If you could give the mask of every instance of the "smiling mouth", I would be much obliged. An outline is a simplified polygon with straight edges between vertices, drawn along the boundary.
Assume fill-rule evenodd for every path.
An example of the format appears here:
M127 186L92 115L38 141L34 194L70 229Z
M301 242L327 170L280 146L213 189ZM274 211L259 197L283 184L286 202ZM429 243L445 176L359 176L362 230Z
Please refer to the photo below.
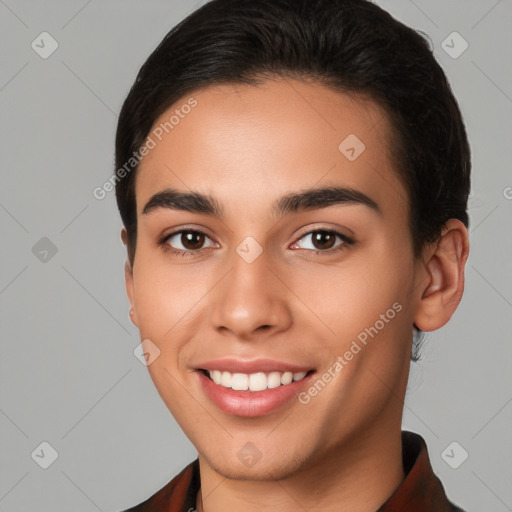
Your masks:
M295 372L287 371L283 372L275 371L270 372L240 373L234 373L227 371L200 369L202 373L216 384L233 390L254 392L286 386L294 382L299 382L315 370Z

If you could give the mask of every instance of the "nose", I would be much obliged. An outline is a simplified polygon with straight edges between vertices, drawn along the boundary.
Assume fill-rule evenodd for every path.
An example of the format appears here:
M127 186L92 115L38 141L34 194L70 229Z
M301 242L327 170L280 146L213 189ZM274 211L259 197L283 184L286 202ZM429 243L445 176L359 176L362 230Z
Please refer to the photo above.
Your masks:
M286 277L282 275L283 269L272 263L264 251L253 261L246 260L235 252L230 262L230 269L211 294L209 312L211 322L216 330L224 334L228 332L238 339L249 341L276 333L288 329L292 322L292 316L290 308L293 294L286 284Z

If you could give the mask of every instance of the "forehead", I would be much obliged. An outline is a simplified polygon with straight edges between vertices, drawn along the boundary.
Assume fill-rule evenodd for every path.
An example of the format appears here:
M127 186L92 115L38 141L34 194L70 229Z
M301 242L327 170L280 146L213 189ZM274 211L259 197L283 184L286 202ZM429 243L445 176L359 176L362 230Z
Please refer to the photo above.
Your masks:
M156 193L167 188L200 192L214 197L234 214L241 208L246 209L250 206L261 212L274 203L276 199L286 193L316 186L342 186L357 189L384 205L388 204L405 209L407 201L402 183L392 165L390 150L393 137L389 121L383 109L376 103L359 95L343 94L317 82L305 82L292 79L269 80L258 86L242 84L220 84L198 90L179 100L156 120L149 135L155 145L139 164L136 182L137 209L139 216L147 201Z

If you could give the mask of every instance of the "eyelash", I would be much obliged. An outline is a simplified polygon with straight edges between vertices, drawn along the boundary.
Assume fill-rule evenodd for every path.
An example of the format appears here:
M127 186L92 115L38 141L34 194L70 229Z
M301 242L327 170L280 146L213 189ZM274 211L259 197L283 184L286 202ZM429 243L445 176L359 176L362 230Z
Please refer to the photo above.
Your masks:
M309 252L312 252L317 255L329 255L345 249L349 246L354 244L354 240L344 234L332 229L315 229L303 234L297 240L297 241L307 236L318 232L331 234L339 237L344 242L330 249L325 250L307 249L303 249ZM167 242L170 239L176 235L182 233L187 232L204 235L206 237L210 238L207 234L202 231L195 229L182 229L166 235L159 241L159 245L161 245L165 251L177 256L184 257L191 257L198 252L208 248L193 250L185 250L187 251L172 248Z

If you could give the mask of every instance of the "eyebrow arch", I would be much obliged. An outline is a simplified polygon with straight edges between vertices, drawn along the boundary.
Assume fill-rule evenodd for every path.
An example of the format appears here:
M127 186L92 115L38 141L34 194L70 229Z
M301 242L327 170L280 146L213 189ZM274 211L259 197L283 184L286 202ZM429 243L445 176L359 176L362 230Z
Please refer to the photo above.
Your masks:
M274 202L271 210L273 217L281 217L288 214L323 208L339 204L361 204L381 213L379 206L375 201L365 194L352 188L331 186L323 188L311 189L296 193L287 194ZM211 196L196 192L184 192L169 188L154 194L145 205L142 213L146 215L155 210L160 209L182 210L194 213L200 213L223 218L224 211L221 205Z

